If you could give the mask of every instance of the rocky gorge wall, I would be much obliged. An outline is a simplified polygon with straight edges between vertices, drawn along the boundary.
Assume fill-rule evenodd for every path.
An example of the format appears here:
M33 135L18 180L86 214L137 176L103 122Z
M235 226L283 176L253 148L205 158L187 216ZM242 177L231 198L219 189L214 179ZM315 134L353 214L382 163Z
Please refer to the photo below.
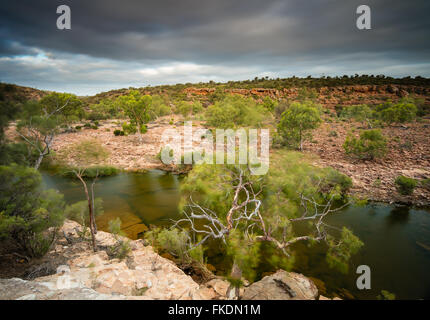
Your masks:
M45 258L45 262L56 269L55 273L26 280L17 278L5 279L0 279L0 300L109 300L113 299L142 300L216 300L239 299L313 300L318 298L318 290L312 280L300 274L288 272L281 270L254 283L240 289L239 297L235 296L235 290L229 290L230 284L220 277L216 277L205 283L199 284L177 267L173 262L158 255L151 246L145 246L143 240L130 241L131 251L127 258L123 260L110 258L104 249L115 244L117 240L112 234L100 231L97 234L97 241L98 251L94 252L87 241L83 241L79 235L82 230L82 226L67 219L60 232L61 236L53 249ZM48 267L40 266L40 270ZM32 273L37 275L37 269ZM328 299L323 296L319 299Z

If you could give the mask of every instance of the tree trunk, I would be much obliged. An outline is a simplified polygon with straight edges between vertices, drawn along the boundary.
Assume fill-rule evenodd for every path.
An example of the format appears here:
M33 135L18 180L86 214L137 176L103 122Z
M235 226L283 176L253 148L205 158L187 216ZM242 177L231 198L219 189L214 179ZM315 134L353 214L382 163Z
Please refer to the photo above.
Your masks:
M236 280L238 284L242 277L242 271L236 261L234 261L230 275L230 278L236 282ZM228 289L227 290L227 297L231 299L239 299L240 291L239 293L240 287L237 285L233 285L231 282L230 285Z
M141 145L143 142L142 133L141 132L140 125L138 129L139 141Z
M36 161L36 162L34 166L35 169L38 170L44 157L44 155L45 154L41 153Z
M89 214L89 225L92 238L92 244L94 252L96 252L96 241L95 237L96 231L94 228L95 224L94 217L92 202L88 191L87 184L79 173L76 173L77 177L79 178L83 185L86 196L88 202Z

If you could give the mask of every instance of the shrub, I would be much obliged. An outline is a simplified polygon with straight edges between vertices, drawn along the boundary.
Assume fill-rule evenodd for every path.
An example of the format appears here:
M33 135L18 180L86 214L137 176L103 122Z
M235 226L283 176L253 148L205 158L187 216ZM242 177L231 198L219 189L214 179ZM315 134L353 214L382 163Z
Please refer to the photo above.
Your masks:
M351 156L355 157L359 159L368 159L370 160L384 156L386 152L386 139L382 134L380 130L366 130L360 133L360 138L358 139L350 134L347 137L343 146L346 153Z
M221 101L216 102L215 104L208 107L205 115L208 125L224 129L233 128L236 126L259 126L262 122L270 117L270 113L260 104L258 104L251 98L245 98L238 96L228 96Z
M17 244L26 254L32 257L40 257L48 252L55 239L58 229L62 225L64 218L64 206L63 195L54 190L43 190L41 183L41 176L35 169L26 167L15 166L0 166L0 240L11 240Z
M109 247L107 252L110 257L115 258L122 260L126 258L129 254L131 252L130 241L121 237L125 236L121 228L121 221L119 217L115 219L109 221L109 226L108 228L109 232L113 234L117 242L117 243Z
M180 263L189 263L191 259L188 249L189 240L189 236L185 231L176 229L177 228L169 229L159 229L157 228L150 231L145 234L145 238L151 241L152 245L166 252L179 259Z
M65 216L69 219L73 220L85 227L89 225L89 212L88 201L84 200L85 201L80 201L66 207L65 212ZM96 198L94 202L94 210L95 216L99 216L99 215L103 214L103 202L101 198Z
M134 134L137 132L137 129L135 125L131 123L127 124L125 121L122 125L123 131L125 135Z
M410 121L415 119L418 110L416 106L412 103L408 103L402 102L394 105L390 102L384 104L377 107L377 111L379 112L379 117L385 122L390 124L393 123L402 123Z
M366 105L362 104L364 105L355 105L344 107L340 112L339 117L343 118L352 119L359 122L365 122L370 123L370 119L372 119L374 113L372 109Z
M296 148L303 149L303 141L312 137L310 130L318 127L321 122L320 112L317 106L313 102L307 101L302 103L295 102L282 114L281 119L278 125L278 133L283 139L285 144L291 147Z
M124 131L117 129L115 130L113 131L115 132L113 132L115 136L124 136Z
M185 118L187 118L189 116L193 109L193 105L186 101L183 101L179 102L176 108L176 113L182 114L181 115Z
M395 180L396 187L399 193L403 195L411 195L413 192L418 183L418 181L412 178L411 178L404 176L398 176Z

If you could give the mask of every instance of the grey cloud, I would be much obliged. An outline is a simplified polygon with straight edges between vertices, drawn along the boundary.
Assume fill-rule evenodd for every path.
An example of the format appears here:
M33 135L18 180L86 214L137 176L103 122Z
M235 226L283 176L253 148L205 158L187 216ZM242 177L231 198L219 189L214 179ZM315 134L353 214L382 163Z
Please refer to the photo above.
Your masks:
M1 80L28 82L58 86L62 83L77 88L85 85L128 86L129 82L154 84L210 80L227 80L266 74L273 76L319 74L323 70L327 74L387 72L391 75L411 75L421 70L421 75L429 76L430 43L427 39L430 29L430 19L426 16L430 10L430 1L417 0L412 3L398 0L366 0L372 11L372 31L358 31L355 26L356 15L355 10L363 1L301 0L225 0L209 1L205 0L123 1L110 0L98 1L69 0L57 1L39 1L21 0L7 3L0 7L0 62ZM72 12L72 31L56 30L56 7L61 4L70 5ZM56 80L49 80L49 74L56 74ZM37 58L24 60L21 56L32 56ZM12 65L17 69L14 76L11 71ZM184 72L184 66L188 66L190 74ZM237 71L230 74L224 68ZM178 72L169 71L174 65ZM121 73L129 73L129 79ZM147 70L142 73L135 70Z

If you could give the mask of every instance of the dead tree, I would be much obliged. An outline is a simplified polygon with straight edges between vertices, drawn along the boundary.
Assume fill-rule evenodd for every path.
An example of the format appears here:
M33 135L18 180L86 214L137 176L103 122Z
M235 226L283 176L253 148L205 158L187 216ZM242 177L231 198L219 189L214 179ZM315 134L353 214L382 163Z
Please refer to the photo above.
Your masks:
M324 218L329 214L340 210L351 203L346 203L339 207L333 209L334 193L324 204L320 203L312 197L308 197L302 193L299 194L300 206L303 212L300 217L290 218L286 218L292 223L296 222L313 220L315 230L313 235L308 234L300 236L296 236L289 233L285 226L281 232L277 232L278 236L273 235L279 229L275 224L268 224L261 213L262 200L259 198L263 190L264 186L256 192L253 187L253 183L246 176L241 168L238 173L231 171L233 179L233 187L234 191L232 203L230 208L226 214L225 219L221 219L217 213L194 202L191 197L183 212L185 218L180 219L175 222L174 226L187 225L192 233L203 236L199 242L190 245L190 248L201 245L209 239L219 239L225 243L231 231L240 227L248 238L257 241L264 241L273 243L275 247L282 251L285 255L289 256L287 249L296 242L313 240L318 242L327 240L327 234L324 227L331 227L324 222ZM238 266L234 261L232 271L232 276L242 274L237 270ZM196 221L203 222L197 225ZM236 289L236 297L238 292Z
M77 169L72 171L76 176L82 183L87 200L88 204L89 216L89 226L91 234L92 240L92 244L94 252L97 251L95 234L97 234L97 228L95 218L95 196L94 187L99 175L99 170L97 170L96 175L92 182L90 192L86 182L84 178L84 174L87 169Z

